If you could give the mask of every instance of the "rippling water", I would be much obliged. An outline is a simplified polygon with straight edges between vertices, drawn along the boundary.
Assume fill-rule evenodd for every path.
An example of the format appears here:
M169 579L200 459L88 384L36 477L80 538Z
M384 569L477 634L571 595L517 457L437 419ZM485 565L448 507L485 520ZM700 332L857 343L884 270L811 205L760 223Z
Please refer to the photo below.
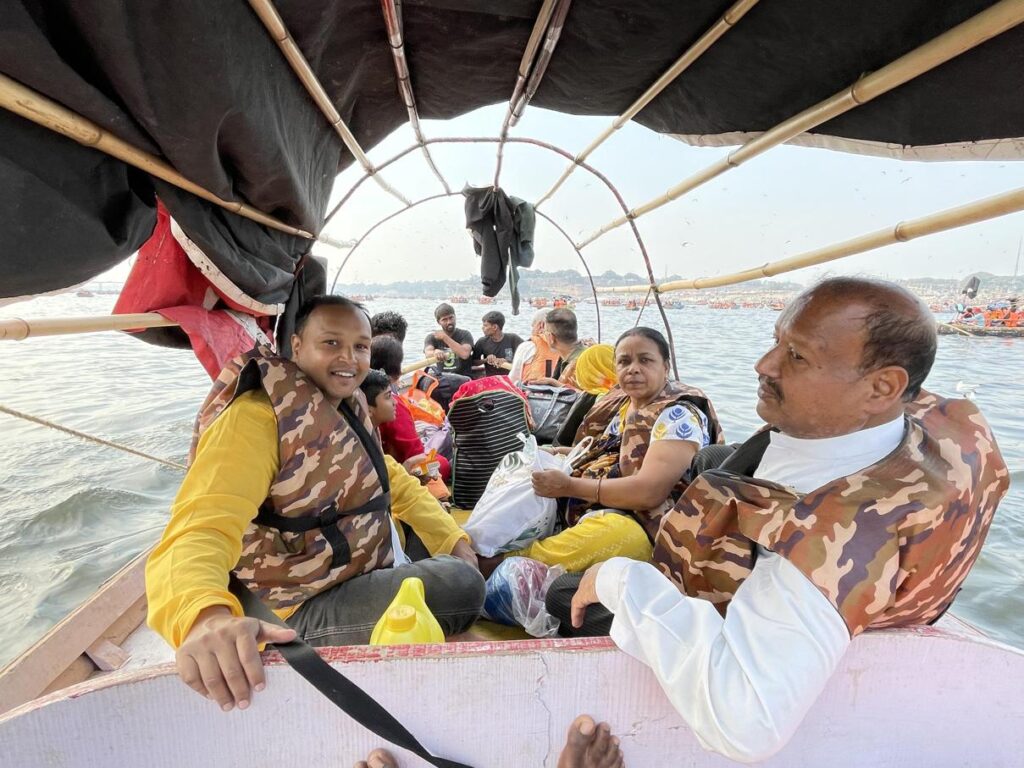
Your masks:
M4 623L0 624L0 665L10 660L90 595L103 580L157 539L181 477L179 471L0 414L0 590L7 598ZM184 462L189 443L192 418L208 389L209 379L190 352L152 347L117 332L4 342L4 373L0 380L0 403L162 457ZM1024 339L973 338L940 336L938 358L927 387L941 394L973 396L989 420L1013 474L1013 486L997 515L984 550L955 605L954 612L1005 642L1024 648L1024 511ZM729 439L740 440L757 427L754 362L770 341L776 314L765 310L715 310L688 308L669 311L683 378L711 394ZM42 298L4 309L4 316L107 315L114 298L64 296ZM406 344L406 360L422 358L421 339L433 328L433 302L421 300L370 301L370 310L397 309L411 322ZM620 308L602 308L602 339L608 341L637 321L637 314ZM496 306L457 305L461 325L479 336L479 316ZM578 307L581 330L596 337L595 306ZM527 336L531 309L508 321L507 329ZM656 313L647 308L642 323L662 327Z

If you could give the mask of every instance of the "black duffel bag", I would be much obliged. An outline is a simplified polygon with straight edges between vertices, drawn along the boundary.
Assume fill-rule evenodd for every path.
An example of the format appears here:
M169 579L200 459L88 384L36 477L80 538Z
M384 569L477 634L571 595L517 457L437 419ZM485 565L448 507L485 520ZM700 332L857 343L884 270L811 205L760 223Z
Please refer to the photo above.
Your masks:
M526 396L534 426L533 433L539 444L551 444L555 438L581 393L577 389L541 384L525 384L522 388Z

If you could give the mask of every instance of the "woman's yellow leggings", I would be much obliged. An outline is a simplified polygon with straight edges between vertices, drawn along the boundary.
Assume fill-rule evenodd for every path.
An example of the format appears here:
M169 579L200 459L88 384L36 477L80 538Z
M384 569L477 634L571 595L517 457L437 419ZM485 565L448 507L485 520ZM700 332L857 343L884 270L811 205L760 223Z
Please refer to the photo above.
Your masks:
M528 557L550 566L561 565L570 573L582 572L591 566L617 556L643 561L650 561L654 550L643 527L631 516L608 512L583 519L575 525L555 535L535 542L526 548L506 555Z

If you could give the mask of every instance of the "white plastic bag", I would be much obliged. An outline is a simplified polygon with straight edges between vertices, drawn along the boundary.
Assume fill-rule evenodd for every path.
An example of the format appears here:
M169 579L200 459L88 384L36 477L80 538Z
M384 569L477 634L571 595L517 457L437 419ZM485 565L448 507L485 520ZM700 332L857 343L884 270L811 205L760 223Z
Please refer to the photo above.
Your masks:
M523 449L506 455L493 473L484 491L463 528L471 537L475 551L486 557L523 548L538 539L551 535L555 526L557 500L537 496L532 487L532 472L549 469L569 470L564 458L540 450L534 437L520 435L524 442Z

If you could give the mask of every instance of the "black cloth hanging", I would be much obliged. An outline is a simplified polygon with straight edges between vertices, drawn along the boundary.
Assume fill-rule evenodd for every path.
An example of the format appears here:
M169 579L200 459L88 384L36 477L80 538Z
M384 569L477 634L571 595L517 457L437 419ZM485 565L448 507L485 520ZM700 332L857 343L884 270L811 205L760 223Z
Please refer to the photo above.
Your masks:
M534 259L533 241L535 225L534 206L524 200L506 195L500 188L488 187L479 188L466 186L462 191L466 199L465 205L466 225L471 232L475 251L481 258L481 278L483 295L492 297L498 294L507 281L509 285L513 316L519 312L518 269L531 267Z

